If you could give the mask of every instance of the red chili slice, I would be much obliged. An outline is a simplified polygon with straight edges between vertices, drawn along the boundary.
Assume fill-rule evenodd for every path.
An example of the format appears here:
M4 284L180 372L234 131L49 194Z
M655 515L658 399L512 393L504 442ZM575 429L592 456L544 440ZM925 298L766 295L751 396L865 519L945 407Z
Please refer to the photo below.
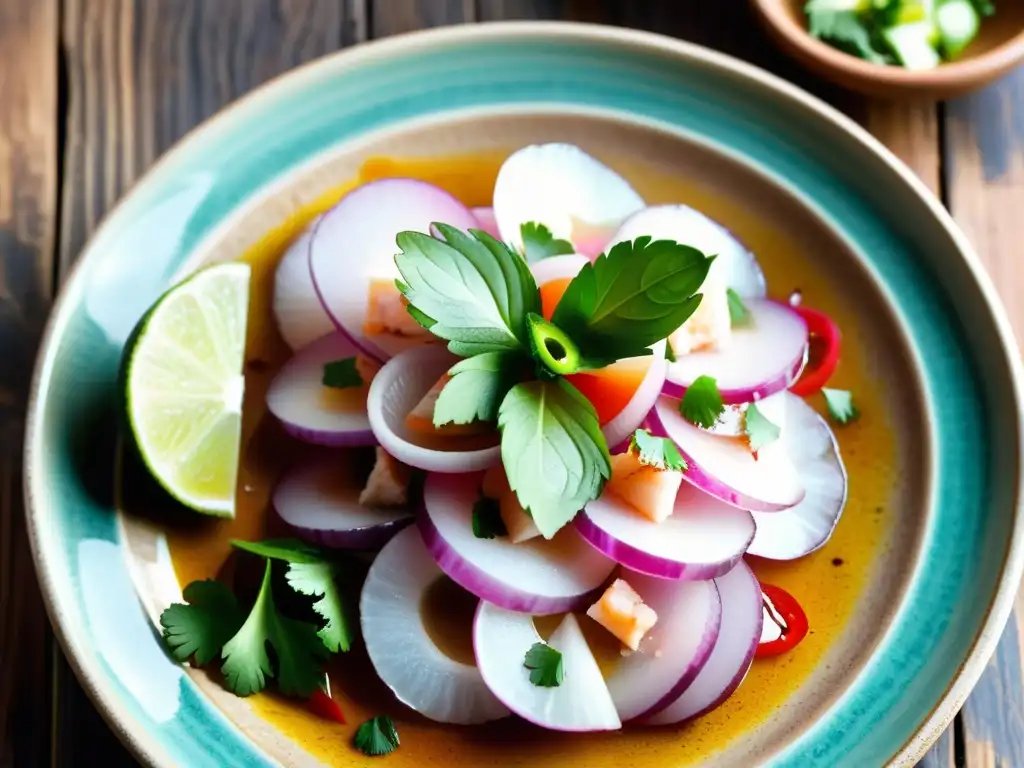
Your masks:
M808 632L808 623L806 615L796 599L784 590L776 586L761 583L765 621L773 621L780 629L780 636L773 640L759 643L755 653L756 657L771 657L787 652L799 644Z
M317 689L307 700L307 706L310 711L319 716L325 719L331 720L342 724L346 723L344 715L340 706L334 699L321 689Z
M801 315L807 324L809 332L809 351L808 362L799 380L790 387L790 391L799 396L806 397L819 391L828 381L836 369L840 358L841 336L839 329L832 319L822 312L802 306L797 305L792 308Z

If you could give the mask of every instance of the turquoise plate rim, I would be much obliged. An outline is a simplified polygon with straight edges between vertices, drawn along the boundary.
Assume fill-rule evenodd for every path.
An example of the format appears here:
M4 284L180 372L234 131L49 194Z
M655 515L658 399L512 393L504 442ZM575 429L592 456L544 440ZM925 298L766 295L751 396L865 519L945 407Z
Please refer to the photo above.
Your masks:
M859 125L800 89L749 64L693 44L651 33L585 24L560 22L502 22L419 31L357 46L304 65L261 86L192 131L156 163L106 217L75 266L56 301L44 334L31 391L25 442L25 493L31 545L46 605L58 637L84 687L123 741L143 760L162 767L176 764L172 755L208 760L211 756L168 741L170 731L156 735L152 721L102 658L95 633L76 625L80 584L72 582L73 553L60 537L78 526L97 523L103 510L84 497L82 488L59 486L70 478L69 456L59 450L68 442L52 424L69 430L67 413L93 388L110 388L110 382L83 381L65 405L48 396L60 356L70 354L62 345L71 331L81 335L88 281L98 267L114 259L103 251L128 224L133 208L141 207L179 172L216 144L222 144L241 128L245 117L334 77L346 83L343 72L361 67L365 72L381 72L410 59L428 60L477 46L476 55L525 55L530 45L565 43L557 53L568 58L588 46L613 48L621 55L620 67L658 64L669 67L702 69L712 82L723 82L801 114L805 129L823 132L874 162L881 161L893 194L912 204L956 251L953 263L943 265L958 273L949 280L966 279L976 313L969 324L941 316L948 286L920 286L936 303L929 318L941 322L934 330L914 325L911 335L919 344L925 338L936 349L942 330L965 342L964 349L952 350L953 359L925 362L932 375L941 370L953 377L952 392L965 398L955 403L966 412L956 415L952 425L938 424L937 444L961 429L965 436L979 439L979 466L953 479L945 490L962 495L979 491L979 484L993 476L993 466L1013 471L1012 489L1005 495L1010 533L1001 567L986 575L995 587L988 605L950 608L941 631L965 610L975 631L961 641L963 661L916 720L917 724L899 739L871 734L867 748L858 742L865 724L856 720L877 712L863 703L865 679L882 674L874 657L864 672L818 721L770 760L770 765L845 764L866 754L902 766L919 757L950 721L985 667L1010 613L1024 566L1024 510L1021 503L1021 446L1024 372L1008 320L992 283L976 255L947 212L909 169ZM224 740L220 757L242 750L254 764L270 765L269 758L243 737L216 708L203 700L194 685L179 669L180 697L204 717L209 728ZM904 281L928 276L907 252L889 263L885 254L872 254L866 259L870 266L884 265ZM763 157L760 165L771 166L775 176L787 171L796 176L806 173L805 182L819 171L827 182L832 168L824 161L821 168L802 169L790 161L802 158L797 154L770 163ZM872 210L858 206L836 213L833 225L841 231L863 225ZM259 188L221 205L219 215L192 237L199 240L257 192ZM178 242L179 254L170 258L163 273L147 276L150 281L139 292L153 299L160 283L170 278L170 261L186 259L189 248ZM95 364L109 367L121 345L82 335L95 346ZM928 551L936 546L937 508L933 510L918 569L929 564ZM997 342L982 358L968 352L964 333ZM1011 447L1012 456L990 455L983 425ZM670 107L656 100L644 102L641 93L627 106L648 108L655 122ZM469 89L463 96L471 106L517 103L513 97L487 99ZM876 239L873 243L899 252L904 236L879 222L876 233L898 238L891 243ZM978 381L971 371L956 373L956 363L976 363L992 375L992 381ZM894 650L893 636L903 612L893 622L875 654L883 657ZM1017 418L999 420L984 408L993 404L1012 408ZM589 104L544 92L531 98L546 103ZM49 484L55 484L62 503L77 491L76 505L65 509L55 502ZM896 301L901 322L910 329L907 315L927 310L909 308ZM889 682L908 672L896 670L898 659L888 658ZM955 526L957 511L942 510L942 524ZM98 543L118 545L116 532L105 531ZM104 574L121 587L126 575L118 571ZM943 589L963 588L963 573L947 575L947 579L960 576L958 584L943 584ZM400 114L383 122L389 126L419 114ZM598 94L615 86L586 82ZM984 533L980 523L969 530L977 537ZM929 415L946 413L933 410L942 403L930 402ZM139 616L129 616L130 622L146 621L138 606ZM907 695L906 690L888 693L886 699ZM849 200L865 205L860 191ZM149 632L153 647L159 649L150 625ZM923 601L924 595L912 587L910 592ZM654 82L659 76L653 69L647 73ZM602 98L611 99L616 93L611 89ZM732 118L727 114L715 117L727 122ZM745 107L732 104L740 115ZM300 163L294 159L283 170ZM966 546L950 541L949 547ZM273 173L263 183L273 182Z

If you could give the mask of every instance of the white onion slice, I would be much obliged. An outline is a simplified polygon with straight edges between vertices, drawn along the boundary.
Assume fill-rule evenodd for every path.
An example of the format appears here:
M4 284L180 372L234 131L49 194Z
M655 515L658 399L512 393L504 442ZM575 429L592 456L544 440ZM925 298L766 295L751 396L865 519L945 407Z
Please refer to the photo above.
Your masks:
M725 228L702 213L684 204L654 206L643 209L626 220L607 245L608 250L619 242L632 241L641 236L649 236L654 240L670 240L696 248L707 255L717 255L711 269L722 275L725 286L734 290L741 296L747 298L760 298L766 295L765 277L754 255Z
M606 681L620 717L624 721L652 715L675 701L690 685L704 666L718 640L722 609L717 589L713 581L676 582L624 570L619 577L628 582L659 618L642 641L639 650L618 661Z
M270 412L279 420L288 433L305 442L329 446L367 446L377 444L367 414L367 398L365 386L341 390L325 387L322 382L324 367L327 363L355 356L358 351L347 338L336 332L332 332L300 350L276 375L267 393L267 405Z
M498 227L493 208L488 206L486 207L475 207L471 209L471 212L477 220L477 227L486 232L495 238L501 240L500 232Z
M587 541L604 554L632 570L664 579L699 580L711 579L728 572L742 557L754 536L754 523L750 513L730 505L689 484L683 484L678 493L673 513L659 524L642 515L612 493L605 493L598 499L589 503L575 521L576 527Z
M313 284L309 268L309 248L312 238L312 229L320 218L317 218L292 242L276 268L274 282L273 311L281 336L293 351L297 351L334 330L334 325L321 304Z
M398 251L396 235L404 231L428 232L432 222L445 223L462 230L477 227L477 220L467 208L444 190L422 181L402 178L388 178L368 183L349 192L315 226L309 251L309 266L315 288L323 306L338 329L351 338L354 344L369 356L384 361L398 352L423 343L421 337L380 334L369 337L362 330L366 320L370 279L394 280L400 276L393 258Z
M454 660L437 647L425 628L421 614L421 605L426 591L442 574L425 549L416 529L405 529L385 546L371 566L362 590L360 604L360 621L366 648L377 673L399 700L426 717L439 722L463 724L477 724L505 717L510 711L489 691L477 667Z
M785 393L788 411L787 424L783 436L789 455L806 488L805 498L792 508L779 512L753 514L757 530L748 552L757 556L778 560L796 559L818 549L828 541L841 516L847 497L847 475L834 434L822 417L802 399L791 393Z
M807 359L809 338L807 326L802 317L787 305L768 300L747 300L747 306L753 318L752 326L733 329L728 347L720 351L699 351L679 356L676 362L669 364L664 392L671 397L682 397L689 386L702 374L715 378L724 402L728 404L746 403L756 401L788 388L799 378Z
M622 726L598 665L573 614L567 615L547 643L562 654L564 681L558 687L539 687L530 682L530 671L524 667L525 655L534 644L543 642L530 615L510 611L481 601L474 623L474 645L478 667L488 687L514 713L531 722L547 729L572 732L614 730Z
M363 482L350 455L339 453L320 458L289 472L276 488L273 497L273 506L279 518L301 539L317 545L335 548L373 549L381 546L414 520L408 508L367 508L358 502Z
M740 562L734 569L715 581L721 598L722 606L721 626L715 646L701 671L680 697L661 711L645 720L645 724L658 725L673 724L706 713L727 699L739 687L751 665L760 638L763 618L761 590L757 579L745 563Z
M395 356L382 367L371 383L366 405L370 425L381 446L396 459L410 466L434 472L462 473L485 469L500 461L499 435L495 429L492 446L480 447L480 437L433 436L429 445L407 427L405 419L421 399L458 359L440 345L426 345L409 349Z
M647 419L652 433L672 439L690 466L684 474L685 479L707 493L737 507L754 511L771 512L793 507L804 498L805 490L799 475L788 455L784 437L762 448L755 459L744 441L737 438L722 438L689 423L679 414L679 401L661 397ZM802 435L794 429L789 439L800 440ZM784 436L788 425L781 430Z
M504 536L491 539L478 538L473 534L472 516L474 503L479 499L483 474L451 475L432 473L427 478L423 492L424 513L419 516L418 523L427 547L443 571L454 581L478 597L507 609L539 615L554 614L583 607L614 569L616 564L589 546L572 527L566 527L550 540L538 537L516 544Z
M542 223L558 238L572 242L576 251L592 258L601 252L608 239L628 216L643 208L645 202L621 176L574 145L559 142L523 147L506 159L497 176L493 199L494 211L503 240L522 249L521 225L528 222Z

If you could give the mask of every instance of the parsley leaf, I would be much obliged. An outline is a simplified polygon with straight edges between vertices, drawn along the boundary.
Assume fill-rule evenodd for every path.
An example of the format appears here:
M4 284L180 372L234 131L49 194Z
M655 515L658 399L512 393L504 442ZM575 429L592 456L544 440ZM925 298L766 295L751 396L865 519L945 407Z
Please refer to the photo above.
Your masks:
M570 283L555 310L551 321L575 341L585 360L585 367L600 368L616 360L650 354L649 347L678 329L699 305L702 295L696 294L706 277L714 257L707 257L697 249L666 240L651 242L650 237L641 237L632 242L619 243L592 263L587 263Z
M242 626L245 616L234 595L223 583L213 580L193 581L185 587L183 594L187 604L175 603L164 610L160 617L163 637L175 659L184 662L194 657L196 664L201 667L218 656L222 647Z
M841 425L845 425L859 418L859 412L853 402L852 393L848 391L825 388L821 389L825 398L827 409L832 419Z
M354 737L354 746L368 756L380 756L390 754L400 745L400 740L394 724L390 717L383 715L369 719L358 728Z
M316 626L283 616L277 611L272 594L271 581L272 564L268 560L259 594L249 616L236 634L223 646L222 655L224 662L222 669L226 687L237 695L244 697L264 690L267 676L276 678L280 690L283 694L305 698L318 688L323 678L321 663L327 656L327 652L317 633ZM266 647L268 642L274 650L277 662L275 671L271 664Z
M514 383L518 357L510 352L486 352L460 361L449 370L450 378L439 394L435 404L433 418L435 426L439 427L448 424L468 424L475 421L492 422L496 420L500 403Z
M573 518L584 505L598 496L611 471L609 451L593 405L564 378L519 383L508 392L499 409L498 424L501 434L501 455L510 486L516 493L520 503L532 516L541 533L548 539Z
M448 350L461 357L467 357L486 352L502 352L528 348L526 317L528 313L542 311L539 290L526 262L506 245L477 229L467 234L445 224L434 224L442 239L415 232L398 233L397 243L401 251L394 259L403 279L396 284L409 303L407 309L414 318L435 335L448 341Z
M291 563L285 576L287 582L297 593L320 598L312 604L313 610L325 619L325 624L317 633L329 652L346 652L351 648L352 633L344 602L335 580L338 573L338 564L328 562L318 563Z
M356 366L356 356L326 363L323 370L322 383L324 387L339 388L348 388L362 386L364 382Z
M750 327L753 323L753 317L749 310L737 292L729 287L726 292L731 325L732 328L745 327Z
M889 64L891 59L875 44L871 30L863 18L855 11L837 11L829 8L830 0L810 0L805 7L805 12L808 18L810 34L846 52L876 64Z
M556 239L551 231L543 224L535 222L524 222L520 228L523 245L523 254L526 261L531 264L548 257L558 255L571 254L575 252L573 245L568 241L561 239Z
M653 436L649 431L642 429L637 429L630 440L630 450L637 457L640 462L663 470L684 471L688 469L687 463L680 453L675 443L667 438Z
M705 429L710 429L718 422L724 411L724 403L715 379L709 376L703 375L693 381L686 390L680 404L680 413L690 422Z
M565 675L562 654L548 644L537 642L526 653L523 666L530 670L530 682L534 685L540 687L559 687L564 681Z
M278 560L290 563L317 563L323 559L319 549L295 539L278 539L253 542L238 540L229 541L233 547L261 557Z
M492 539L498 536L506 536L508 532L500 513L500 506L497 500L483 496L474 503L472 515L472 527L475 538Z
M744 432L747 438L751 452L755 454L762 448L778 439L781 433L780 428L763 415L754 403L750 403L747 407L744 414Z

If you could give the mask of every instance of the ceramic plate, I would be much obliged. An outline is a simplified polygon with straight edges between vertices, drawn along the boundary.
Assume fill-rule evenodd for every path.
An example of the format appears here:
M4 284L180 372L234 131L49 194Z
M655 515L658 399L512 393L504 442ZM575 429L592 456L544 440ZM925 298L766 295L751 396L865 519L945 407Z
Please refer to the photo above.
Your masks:
M629 176L651 202L679 194L710 211L756 247L776 296L800 287L840 321L848 338L841 376L862 379L863 424L840 439L851 470L850 530L867 531L858 542L837 533L841 556L815 562L834 595L852 606L841 622L820 632L813 669L772 672L789 686L772 692L770 712L749 697L711 725L615 737L543 738L533 750L412 723L393 765L653 766L675 768L685 765L858 766L912 764L951 720L994 648L1021 576L1019 365L1005 317L975 255L943 209L910 172L859 127L806 94L752 67L693 45L637 32L559 23L454 27L373 43L312 64L260 89L191 134L137 185L95 235L55 306L38 366L28 424L26 486L34 552L51 619L84 686L127 744L145 761L160 766L364 765L372 762L346 749L342 731L319 743L294 741L280 718L261 719L271 705L229 696L203 674L180 667L164 654L152 617L180 593L161 528L115 511L113 496L118 361L123 344L140 315L174 280L200 263L236 257L289 215L353 177L370 157L495 156L532 141L574 141Z

